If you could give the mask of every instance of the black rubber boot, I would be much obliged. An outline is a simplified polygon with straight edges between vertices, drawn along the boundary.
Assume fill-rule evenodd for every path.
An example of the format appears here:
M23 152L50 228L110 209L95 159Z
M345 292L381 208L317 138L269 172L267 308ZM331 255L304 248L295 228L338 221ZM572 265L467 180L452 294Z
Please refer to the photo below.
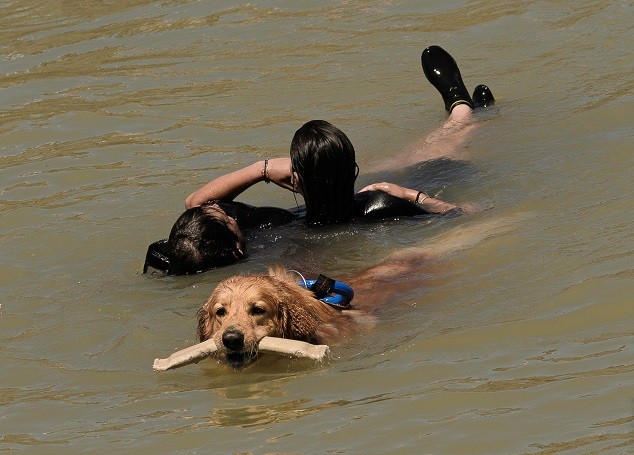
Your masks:
M456 63L452 56L439 46L430 46L423 51L421 57L422 68L427 79L440 93L445 103L445 108L449 113L456 106L460 104L466 104L472 108L475 108L473 102L462 80L460 72Z
M495 105L495 100L493 95L491 91L488 86L481 84L476 87L473 93L473 101L475 108L485 107L489 107Z

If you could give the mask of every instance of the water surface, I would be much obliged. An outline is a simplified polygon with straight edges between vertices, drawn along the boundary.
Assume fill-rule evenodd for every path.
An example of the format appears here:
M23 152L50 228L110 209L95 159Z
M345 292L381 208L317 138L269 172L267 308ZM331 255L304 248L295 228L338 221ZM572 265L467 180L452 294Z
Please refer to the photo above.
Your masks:
M57 2L31 0L0 2L0 99L0 281L4 297L0 309L0 449L33 453L201 453L432 453L509 454L630 453L632 437L633 210L632 195L632 54L626 40L632 33L632 8L628 2L416 1L240 2L179 1ZM422 222L404 220L318 233L297 228L259 233L247 262L193 277L169 278L140 274L147 244L166 236L190 192L213 177L260 159L287 154L292 133L309 118L326 118L344 130L355 145L362 170L393 155L440 126L446 117L439 94L425 81L420 66L421 50L439 43L457 58L467 87L488 83L499 103L477 117L477 128L459 153L471 163L468 177L441 188L443 198L484 208L475 215ZM422 287L386 303L380 324L368 335L333 348L333 358L321 365L270 358L239 374L210 362L159 374L151 370L152 360L194 343L195 313L219 280L238 271L262 271L271 263L301 264L335 277L354 273L407 246L433 244L440 237L508 217L519 220L512 231L447 255L418 276ZM245 202L291 207L295 200L272 186L258 185L240 197Z

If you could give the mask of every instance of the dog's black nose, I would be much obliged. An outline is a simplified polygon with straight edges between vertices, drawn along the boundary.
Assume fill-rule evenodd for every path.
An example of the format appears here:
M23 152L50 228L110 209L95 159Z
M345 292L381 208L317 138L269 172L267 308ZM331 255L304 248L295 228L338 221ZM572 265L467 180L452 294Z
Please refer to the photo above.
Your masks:
M234 351L242 350L244 343L244 337L243 333L239 331L234 329L235 330L228 330L223 333L222 338L222 342L225 347L230 350L236 350Z

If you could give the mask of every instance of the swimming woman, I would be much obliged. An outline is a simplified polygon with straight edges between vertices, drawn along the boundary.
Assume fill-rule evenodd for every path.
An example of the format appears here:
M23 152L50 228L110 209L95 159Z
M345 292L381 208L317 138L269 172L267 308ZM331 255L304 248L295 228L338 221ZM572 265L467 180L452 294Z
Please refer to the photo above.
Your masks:
M267 224L267 218L271 218L269 225L279 225L294 219L295 214L283 215L279 209L271 208L254 216L255 222L246 223L247 213L257 208L232 201L243 191L260 182L273 183L283 188L302 195L306 204L305 221L310 224L331 224L348 222L356 218L383 218L391 216L409 216L422 213L442 214L461 211L461 207L441 200L417 190L386 182L375 183L365 187L355 195L354 184L359 172L352 143L340 129L323 120L311 120L297 130L291 142L290 158L276 158L259 161L239 170L223 175L208 183L187 197L185 204L187 209L174 226L169 239L151 244L145 264L172 274L193 273L234 262L245 256L243 230ZM494 104L494 99L487 86L477 86L472 99L465 87L456 63L448 53L438 46L432 46L423 51L421 60L425 76L440 93L449 115L445 124L426 139L425 147L418 153L403 154L388 165L395 167L449 155L463 140L470 127L469 122L473 108ZM223 225L226 232L221 235L218 231ZM425 155L425 149L432 150L431 155ZM206 228L205 224L213 225L213 229Z

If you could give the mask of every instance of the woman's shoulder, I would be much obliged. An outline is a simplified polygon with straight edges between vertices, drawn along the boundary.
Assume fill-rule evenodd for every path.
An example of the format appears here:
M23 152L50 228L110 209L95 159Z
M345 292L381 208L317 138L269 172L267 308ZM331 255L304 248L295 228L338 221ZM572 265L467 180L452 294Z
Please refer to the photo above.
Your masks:
M355 194L354 203L354 214L355 218L370 219L382 219L403 216L414 216L428 213L421 205L393 196L382 191L363 191Z

